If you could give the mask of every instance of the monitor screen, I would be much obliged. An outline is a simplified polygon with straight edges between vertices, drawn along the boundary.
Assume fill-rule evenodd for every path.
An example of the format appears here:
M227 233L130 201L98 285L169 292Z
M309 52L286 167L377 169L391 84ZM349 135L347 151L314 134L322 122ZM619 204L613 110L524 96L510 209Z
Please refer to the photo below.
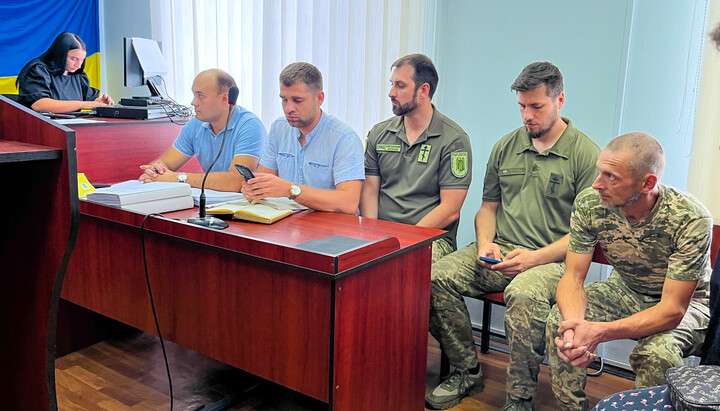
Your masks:
M168 72L167 65L162 55L158 42L153 40L136 37L126 37L123 39L124 51L124 85L127 87L135 87L147 85L152 96L162 96L160 84L162 76Z

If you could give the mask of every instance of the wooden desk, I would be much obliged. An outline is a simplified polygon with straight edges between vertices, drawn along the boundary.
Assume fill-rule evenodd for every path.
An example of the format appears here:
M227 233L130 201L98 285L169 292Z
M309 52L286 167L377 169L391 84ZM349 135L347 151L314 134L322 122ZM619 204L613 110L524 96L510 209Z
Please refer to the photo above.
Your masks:
M181 129L181 125L175 124L167 118L163 119L141 120L101 119L104 123L73 124L67 126L75 130L77 143L77 159L78 171L84 173L92 183L115 183L138 178L141 174L140 166L158 158L168 149L172 146ZM180 169L187 172L203 172L197 160L194 157ZM181 118L174 121L185 122Z
M63 278L76 239L79 217L78 206L74 132L31 111L4 97L0 97L0 173L3 177L3 197L0 203L0 271L3 283L0 292L0 361L3 371L0 375L0 407L4 409L55 410L54 349L58 305Z
M228 230L216 231L179 222L197 214L195 209L168 213L162 218L149 218L146 223L146 246L150 279L163 336L182 345L325 402L334 410L422 410L425 384L430 276L431 243L442 231L334 213L301 212L271 225L233 222ZM72 257L62 296L69 301L145 331L155 333L143 271L139 229L144 215L81 201L81 229L77 249ZM336 254L303 250L295 247L304 241L321 239L337 234L367 241L361 246Z

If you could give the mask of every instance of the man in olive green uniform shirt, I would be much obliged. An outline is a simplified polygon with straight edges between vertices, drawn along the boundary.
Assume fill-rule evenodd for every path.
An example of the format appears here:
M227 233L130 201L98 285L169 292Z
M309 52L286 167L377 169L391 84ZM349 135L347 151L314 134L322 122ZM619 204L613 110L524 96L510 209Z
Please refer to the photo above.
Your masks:
M531 409L540 364L545 354L545 320L554 301L555 288L563 272L563 260L567 247L570 211L576 195L591 184L596 175L595 164L600 148L559 113L564 101L562 74L553 64L542 62L528 65L513 83L512 89L517 91L520 109L525 125L500 139L494 146L487 165L482 204L475 218L476 242L441 259L432 266L430 332L440 343L455 371L426 396L426 406L436 409L446 409L458 404L463 397L482 391L484 384L475 347L469 314L462 296L474 297L493 292L505 292L506 305L505 328L511 355L508 367L507 391L509 396L504 409ZM503 262L491 263L479 261L479 257L489 257Z
M362 216L447 230L447 234L433 243L433 262L456 249L456 235L460 211L472 179L470 139L461 127L438 111L430 102L438 80L437 73L430 59L423 55L416 54L403 57L393 64L394 69L391 79L393 84L390 94L394 112L397 116L377 124L368 134L365 157L365 180L361 196L360 209Z
M573 209L566 271L557 289L557 303L548 318L546 331L548 356L553 390L561 409L588 410L589 404L584 391L587 364L595 359L594 349L601 342L633 338L639 339L628 360L636 374L635 384L639 388L665 384L665 371L670 367L682 365L684 356L699 355L709 320L708 299L708 282L711 274L710 253L712 218L708 210L691 195L671 187L656 183L662 173L664 155L659 143L650 134L633 133L614 138L602 152L597 163L600 174L591 187L578 194ZM596 243L600 244L613 271L607 280L583 285Z

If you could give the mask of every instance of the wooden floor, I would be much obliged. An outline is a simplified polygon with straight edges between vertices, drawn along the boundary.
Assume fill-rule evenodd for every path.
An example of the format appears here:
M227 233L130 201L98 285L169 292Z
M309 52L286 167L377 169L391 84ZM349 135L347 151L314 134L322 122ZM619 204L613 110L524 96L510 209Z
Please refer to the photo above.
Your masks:
M56 360L56 379L59 410L168 410L170 405L169 390L165 368L159 343L155 337L142 333L120 339L108 340ZM173 381L175 410L198 410L233 393L242 392L253 386L231 410L326 410L325 404L262 380L185 348L166 342ZM507 355L493 350L487 355L479 354L487 380L484 392L463 400L454 410L495 410L504 405ZM607 394L633 388L633 381L603 373L600 377L589 377L587 391L593 404ZM536 409L541 410L556 409L550 388L547 367L543 366L540 377L540 387L536 399ZM429 336L428 356L427 391L438 383L439 349L434 339Z

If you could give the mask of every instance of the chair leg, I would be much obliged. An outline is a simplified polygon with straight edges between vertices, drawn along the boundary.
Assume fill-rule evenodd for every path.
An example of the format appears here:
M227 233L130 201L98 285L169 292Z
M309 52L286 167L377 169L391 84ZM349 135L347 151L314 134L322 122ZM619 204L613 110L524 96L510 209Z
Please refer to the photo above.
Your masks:
M492 308L492 304L487 301L483 301L483 314L481 336L481 353L486 354L489 352L490 326L491 312Z
M450 370L450 366L449 359L445 352L441 348L441 353L440 374L440 378L441 380L449 374Z

